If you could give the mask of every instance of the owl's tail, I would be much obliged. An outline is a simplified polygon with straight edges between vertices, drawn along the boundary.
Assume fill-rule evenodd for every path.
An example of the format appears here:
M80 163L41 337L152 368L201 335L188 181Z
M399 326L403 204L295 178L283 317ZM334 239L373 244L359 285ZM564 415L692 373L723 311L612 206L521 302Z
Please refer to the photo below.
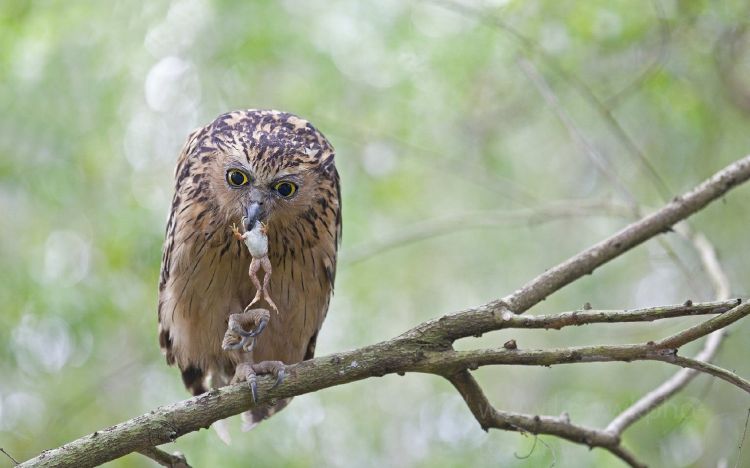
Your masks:
M288 398L278 401L272 405L265 405L254 408L252 410L242 413L242 419L243 423L242 428L243 431L248 431L252 429L262 421L272 416L282 410L291 402L292 398Z

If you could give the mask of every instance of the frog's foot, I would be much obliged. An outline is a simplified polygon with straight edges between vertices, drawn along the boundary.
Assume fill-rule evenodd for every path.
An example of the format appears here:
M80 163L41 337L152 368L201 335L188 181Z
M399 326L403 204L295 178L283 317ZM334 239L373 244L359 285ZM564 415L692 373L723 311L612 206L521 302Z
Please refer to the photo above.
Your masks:
M273 309L277 314L279 313L279 309L278 308L269 295L267 290L264 290L264 296L266 301L272 310Z
M233 350L242 349L247 352L251 351L254 345L255 339L266 327L270 318L270 312L266 309L249 309L249 305L242 313L234 314L230 315L227 328L222 345L222 348L226 350Z
M272 388L274 388L283 382L286 375L286 367L284 363L280 361L263 361L257 364L248 361L239 363L236 368L235 375L230 383L236 383L244 380L248 382L251 388L252 395L254 403L258 400L257 377L259 375L270 374L276 376L276 382Z
M252 306L259 301L262 297L262 291L261 289L257 289L257 291L254 297L248 305L246 309ZM253 283L257 283L257 279L254 280ZM260 286L259 283L258 286Z
M242 235L239 230L235 223L234 222L230 228L232 233L236 240L242 240Z

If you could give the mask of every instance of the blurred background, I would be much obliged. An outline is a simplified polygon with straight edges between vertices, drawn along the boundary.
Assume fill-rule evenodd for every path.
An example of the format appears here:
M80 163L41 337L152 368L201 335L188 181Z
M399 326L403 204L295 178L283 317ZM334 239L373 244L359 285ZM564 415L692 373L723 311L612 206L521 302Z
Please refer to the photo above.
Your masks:
M284 109L309 119L335 144L343 191L344 233L334 299L318 343L318 356L388 339L429 318L504 296L537 274L629 223L635 208L648 212L750 151L750 38L747 1L665 1L360 1L26 1L0 0L0 445L18 460L187 396L176 369L165 366L156 337L156 287L175 158L188 132L228 110L251 107ZM609 454L555 439L481 430L455 391L437 376L409 375L368 380L296 398L289 408L249 433L240 433L238 417L231 422L235 442L227 448L209 429L188 435L165 448L183 451L193 466L506 466L621 467ZM499 409L556 415L566 410L574 422L599 427L676 370L667 364L637 362L532 368L486 367L475 373ZM737 461L749 401L745 394L723 382L700 376L683 392L626 432L624 443L652 466L748 466L750 449ZM574 310L585 304L615 309L713 299L714 293L691 244L674 233L639 247L538 305L531 313ZM750 294L750 251L746 225L750 215L750 187L739 188L689 221L715 244L736 295ZM526 332L505 331L458 343L458 347L497 346L514 337L522 348L644 341L663 337L696 322L688 318L659 323ZM716 362L747 377L750 322L736 323ZM118 467L153 466L151 461L135 453L109 464Z

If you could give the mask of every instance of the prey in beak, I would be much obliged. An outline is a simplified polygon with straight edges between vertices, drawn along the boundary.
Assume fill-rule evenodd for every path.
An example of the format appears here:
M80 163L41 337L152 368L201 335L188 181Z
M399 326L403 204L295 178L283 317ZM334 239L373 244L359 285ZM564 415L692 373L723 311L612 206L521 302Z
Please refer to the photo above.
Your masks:
M250 202L245 208L245 215L242 220L242 222L246 231L252 231L258 221L261 221L264 214L262 208L262 204L258 202Z

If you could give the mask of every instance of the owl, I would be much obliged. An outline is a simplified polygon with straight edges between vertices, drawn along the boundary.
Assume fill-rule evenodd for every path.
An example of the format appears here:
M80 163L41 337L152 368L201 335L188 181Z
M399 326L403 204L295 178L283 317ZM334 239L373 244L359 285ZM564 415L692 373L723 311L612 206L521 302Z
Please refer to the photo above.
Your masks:
M338 247L342 229L340 183L334 160L334 149L325 137L306 120L288 113L272 110L244 110L224 114L189 135L177 161L174 194L167 223L159 283L158 328L159 342L168 364L178 366L187 389L195 395L228 383L239 374L271 372L280 377L285 366L313 357L318 333L325 318L333 290ZM271 263L270 293L278 309L258 332L251 351L222 349L222 341L230 315L241 313L257 292L247 275L251 257L241 241L232 235L231 224L243 222L249 230L249 220L263 222L268 239L268 258ZM245 416L249 424L255 424L287 405L289 401L284 399L271 406L257 407Z

